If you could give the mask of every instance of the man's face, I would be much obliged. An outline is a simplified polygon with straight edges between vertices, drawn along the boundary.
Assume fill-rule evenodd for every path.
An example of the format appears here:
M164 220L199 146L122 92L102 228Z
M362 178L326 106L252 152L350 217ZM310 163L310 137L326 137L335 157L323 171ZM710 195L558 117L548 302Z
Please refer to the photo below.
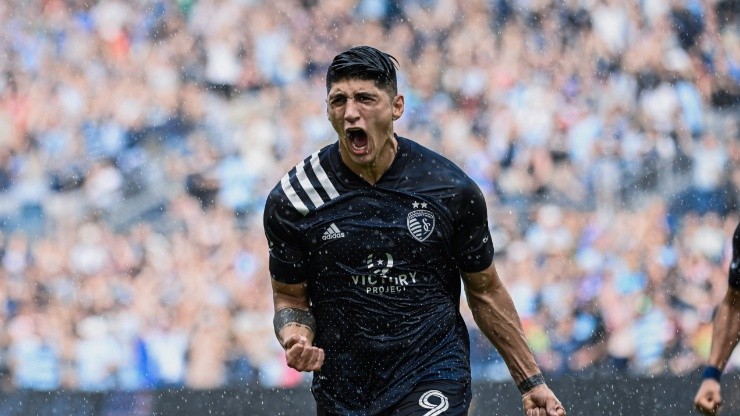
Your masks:
M402 115L404 107L404 100L402 95L391 97L388 92L377 87L373 80L349 79L343 79L332 83L327 100L327 114L332 125L339 137L341 151L346 162L362 166L372 165L376 162L385 145L393 142L393 121L397 119Z

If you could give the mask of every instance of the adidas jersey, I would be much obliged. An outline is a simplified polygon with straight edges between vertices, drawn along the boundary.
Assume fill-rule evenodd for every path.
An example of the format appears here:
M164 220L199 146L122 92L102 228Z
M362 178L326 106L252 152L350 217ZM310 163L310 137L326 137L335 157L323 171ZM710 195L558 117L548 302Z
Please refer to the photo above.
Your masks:
M488 228L486 206L482 193L472 180L450 161L412 141L398 136L398 152L390 168L375 185L369 185L340 161L338 142L321 149L290 170L270 193L265 206L264 225L270 249L269 265L272 278L283 283L307 282L310 305L317 322L314 344L325 350L325 362L321 371L314 374L312 389L319 405L329 411L345 415L372 415L392 405L421 381L452 380L470 384L468 332L459 311L461 286L460 271L479 272L491 264L494 252Z
M732 259L729 272L729 286L735 289L740 290L740 224L738 224L734 233L732 247Z

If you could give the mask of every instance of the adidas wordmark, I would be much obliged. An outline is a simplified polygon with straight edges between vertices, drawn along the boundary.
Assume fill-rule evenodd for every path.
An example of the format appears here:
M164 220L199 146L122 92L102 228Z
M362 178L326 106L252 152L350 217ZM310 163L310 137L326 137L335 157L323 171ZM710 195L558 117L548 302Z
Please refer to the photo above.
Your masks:
M341 238L345 237L345 233L340 231L338 227L333 223L326 229L322 237L322 240L328 240Z

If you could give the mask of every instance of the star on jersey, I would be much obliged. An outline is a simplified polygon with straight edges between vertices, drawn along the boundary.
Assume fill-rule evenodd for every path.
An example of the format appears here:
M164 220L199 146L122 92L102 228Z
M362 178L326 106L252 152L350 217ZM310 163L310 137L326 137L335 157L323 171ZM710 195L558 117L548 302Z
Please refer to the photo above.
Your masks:
M429 205L425 202L420 202L422 203L416 202L415 201L412 205L414 209L418 209L419 207L423 209L427 208L427 205Z

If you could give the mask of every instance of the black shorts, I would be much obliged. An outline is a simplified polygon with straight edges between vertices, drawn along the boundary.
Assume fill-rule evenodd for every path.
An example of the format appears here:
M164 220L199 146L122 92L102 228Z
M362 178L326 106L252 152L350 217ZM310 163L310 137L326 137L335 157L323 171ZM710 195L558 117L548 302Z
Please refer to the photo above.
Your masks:
M440 381L424 382L419 384L410 392L390 408L383 411L375 416L467 416L472 397L470 385L466 383L444 380ZM319 406L317 410L317 416L335 416Z

